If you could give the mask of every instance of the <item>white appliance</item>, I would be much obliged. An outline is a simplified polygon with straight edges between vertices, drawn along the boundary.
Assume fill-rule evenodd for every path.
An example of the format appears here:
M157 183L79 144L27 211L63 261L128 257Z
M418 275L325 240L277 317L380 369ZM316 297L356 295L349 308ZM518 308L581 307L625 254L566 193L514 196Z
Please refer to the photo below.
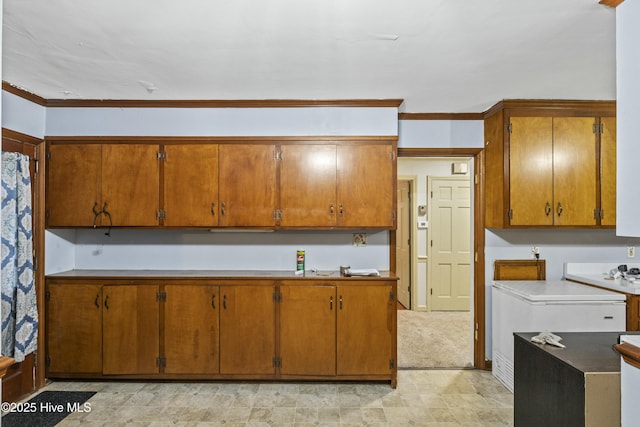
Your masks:
M621 426L626 427L637 426L640 419L640 407L637 402L640 402L640 369L628 363L621 357L621 371L620 375L621 385ZM626 342L640 348L640 335L621 335L620 342Z
M513 356L514 332L554 332L561 336L563 332L611 332L624 331L626 327L626 295L568 281L494 281L492 287L492 352L493 356L492 369L494 376L513 392L514 366Z

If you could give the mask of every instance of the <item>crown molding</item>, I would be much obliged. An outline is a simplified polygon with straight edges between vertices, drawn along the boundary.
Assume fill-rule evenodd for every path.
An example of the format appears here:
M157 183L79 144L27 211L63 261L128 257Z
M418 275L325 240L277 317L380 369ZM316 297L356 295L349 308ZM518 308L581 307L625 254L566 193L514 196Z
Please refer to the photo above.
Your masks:
M482 113L398 113L398 120L484 120L484 114Z
M600 0L599 3L600 4L614 8L621 4L624 0Z
M3 80L2 85L2 90L13 94L17 96L42 106L47 106L47 100L39 96L25 90L9 83Z
M247 100L102 100L80 99L50 99L45 102L48 108L72 108L76 107L85 108L290 108L313 107L389 107L398 108L402 103L403 99L380 99L310 100L283 99Z

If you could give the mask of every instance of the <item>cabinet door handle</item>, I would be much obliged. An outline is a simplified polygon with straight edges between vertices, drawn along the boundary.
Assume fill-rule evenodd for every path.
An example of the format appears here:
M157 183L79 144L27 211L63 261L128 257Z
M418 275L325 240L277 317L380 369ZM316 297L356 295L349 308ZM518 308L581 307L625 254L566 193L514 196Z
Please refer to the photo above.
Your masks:
M107 310L109 310L109 306L108 303L109 299L109 295L107 295L105 299L104 306Z
M221 211L221 215L224 216L225 214L225 204L223 201L220 206Z
M339 215L342 216L343 214L343 205L341 202L339 205Z
M334 297L330 296L330 311L332 311L333 307L333 298Z
M227 303L226 305L227 299L226 293L223 297L223 309L227 310Z
M551 206L549 202L547 202L545 208L545 212L546 216L549 216L551 211Z
M211 205L211 212L212 216L215 216L215 202L212 202Z
M341 311L343 307L343 300L341 295L339 298L339 307Z
M100 308L99 302L100 296L99 292L96 296L94 303L97 308Z
M215 308L215 294L212 295L211 304L213 309L215 310L216 306Z
M563 208L560 202L558 204L557 212L558 216L562 216L561 215L563 211Z
M335 211L334 204L332 203L331 202L330 207L329 212L330 210L330 215L334 215Z

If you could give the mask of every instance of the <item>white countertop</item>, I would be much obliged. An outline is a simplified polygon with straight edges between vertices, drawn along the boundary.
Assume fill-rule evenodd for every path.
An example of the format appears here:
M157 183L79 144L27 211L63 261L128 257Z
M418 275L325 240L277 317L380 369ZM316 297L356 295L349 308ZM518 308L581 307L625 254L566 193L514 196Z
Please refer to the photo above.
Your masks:
M615 301L624 302L627 297L623 294L614 292L564 280L548 280L534 281L530 280L524 281L509 280L505 281L493 281L493 287L504 290L532 302L574 302Z
M640 295L640 284L637 283L633 284L621 278L615 279L609 277L609 271L622 264L626 264L628 268L640 268L640 263L630 263L622 261L611 261L613 262L593 263L564 263L564 275L565 279L575 281L630 294Z

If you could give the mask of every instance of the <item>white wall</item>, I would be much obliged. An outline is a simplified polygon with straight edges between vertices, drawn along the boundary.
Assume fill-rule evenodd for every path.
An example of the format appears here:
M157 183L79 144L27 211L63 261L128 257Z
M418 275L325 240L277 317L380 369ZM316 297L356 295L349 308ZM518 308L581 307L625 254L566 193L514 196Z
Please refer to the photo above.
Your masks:
M398 134L399 136L398 147L403 148L483 148L484 144L484 122L481 120L474 121L462 120L398 120Z
M45 134L45 130L46 108L20 97L2 90L2 103L6 106L2 111L2 127L26 134L38 138L44 138Z
M638 214L640 210L640 170L637 163L640 158L640 28L640 2L633 0L626 0L616 8L616 49L617 71L617 231L620 236L640 236L640 222Z

